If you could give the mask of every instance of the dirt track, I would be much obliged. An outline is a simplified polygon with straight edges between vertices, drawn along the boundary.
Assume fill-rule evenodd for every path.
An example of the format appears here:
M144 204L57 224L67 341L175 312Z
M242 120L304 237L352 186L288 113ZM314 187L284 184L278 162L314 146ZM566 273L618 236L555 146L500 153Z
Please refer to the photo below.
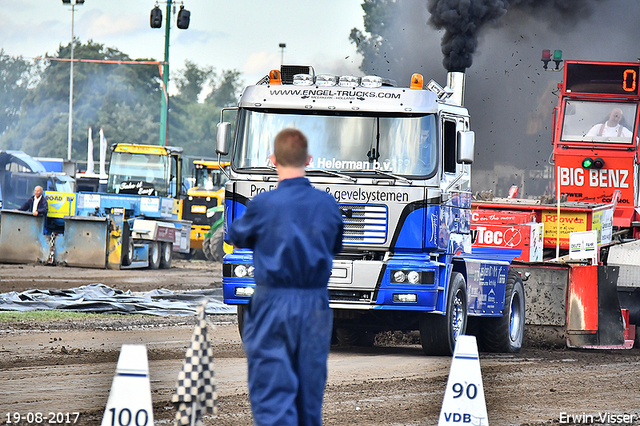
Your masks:
M79 425L100 425L121 345L125 343L147 344L156 424L170 424L175 412L170 400L195 321L193 317L118 316L89 322L55 321L36 323L0 323L0 424L6 424L6 412L80 412ZM493 425L604 424L599 419L599 414L629 415L635 424L640 424L640 393L637 388L640 375L640 350L611 351L548 350L527 348L517 355L481 354L481 363L489 421ZM324 421L325 425L436 425L451 361L443 357L425 357L417 344L402 343L390 336L380 341L387 345L366 349L333 347L329 361L329 378L325 394ZM170 271L111 271L35 266L0 265L0 292L40 289L70 288L97 282L122 290L145 291L157 288L167 288L175 291L220 286L220 265L178 260ZM219 396L219 415L205 418L204 425L251 425L252 420L246 385L246 364L234 316L222 315L208 317L215 358L214 366ZM593 422L570 422L566 416L593 415Z

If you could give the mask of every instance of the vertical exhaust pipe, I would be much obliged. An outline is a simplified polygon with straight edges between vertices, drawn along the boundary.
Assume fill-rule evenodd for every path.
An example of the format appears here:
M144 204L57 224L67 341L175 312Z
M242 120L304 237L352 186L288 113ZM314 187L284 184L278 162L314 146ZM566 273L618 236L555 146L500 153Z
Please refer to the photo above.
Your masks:
M462 71L449 71L447 74L447 86L453 90L453 95L449 98L451 102L455 104L460 106L464 106L464 99L465 83L466 75L463 69Z

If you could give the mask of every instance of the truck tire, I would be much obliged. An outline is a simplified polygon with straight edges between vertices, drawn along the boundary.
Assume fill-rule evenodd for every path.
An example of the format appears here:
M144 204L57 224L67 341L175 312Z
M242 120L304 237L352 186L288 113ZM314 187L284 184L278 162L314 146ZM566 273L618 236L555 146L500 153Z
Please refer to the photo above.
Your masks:
M126 245L122 247L122 257L121 262L122 266L129 266L133 262L134 254L134 246L133 241L130 237Z
M441 355L448 356L452 355L458 336L465 334L467 322L468 301L466 290L466 284L463 274L452 271L447 299L445 315L433 314L429 314L425 313L421 315L419 323L420 338L424 353L428 355Z
M335 328L335 336L339 346L357 346L372 347L374 344L376 333L369 330L363 330L348 328Z
M521 277L517 272L510 270L507 277L505 292L505 304L502 317L494 318L482 318L482 346L485 351L493 352L516 353L520 351L522 344L524 332L525 316L525 296L523 283Z
M160 243L156 241L152 241L149 245L149 251L148 258L149 268L153 270L159 269L161 261L161 256Z
M238 330L241 338L241 340L243 336L244 318L244 314L247 307L247 305L237 305L237 312Z
M219 227L208 240L209 242L209 248L212 259L215 262L221 262L225 254L224 249L224 231L223 227Z
M202 247L202 251L204 256L208 261L213 262L214 260L211 251L211 239L206 237L203 241Z
M173 249L173 244L168 242L162 242L161 245L161 250L160 269L170 269L171 265Z

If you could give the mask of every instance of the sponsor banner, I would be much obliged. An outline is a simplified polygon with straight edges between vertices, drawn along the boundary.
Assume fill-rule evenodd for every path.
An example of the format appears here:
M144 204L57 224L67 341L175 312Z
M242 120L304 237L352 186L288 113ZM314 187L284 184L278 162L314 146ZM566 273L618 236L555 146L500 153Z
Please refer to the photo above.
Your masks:
M587 157L594 158L598 157L592 151L580 151L580 154L558 155L556 159L556 163L562 194L566 194L568 201L593 202L606 204L610 203L615 190L621 190L621 198L619 202L620 206L634 206L634 165L633 156L623 157L614 157L603 151L600 156L604 161L604 166L600 169L584 169L581 165L583 159Z
M520 225L528 223L535 222L536 218L535 212L502 211L494 210L475 209L471 213L471 219L473 224L483 224L488 223L492 224L513 225Z
M597 241L598 245L610 243L612 239L613 217L613 208L608 208L608 209L597 211L592 214L592 223L591 230L597 231Z
M560 218L560 223L558 226L558 218L556 212L551 210L542 212L542 222L544 225L544 246L555 247L557 239L557 233L559 228L560 236L560 248L569 248L569 236L571 232L580 232L588 230L588 216L586 212L567 212L561 211Z
M543 239L544 225L541 223L531 223L519 225L508 225L492 224L488 223L482 224L472 223L472 230L474 237L473 247L505 249L517 249L521 250L521 254L514 260L518 260L531 262L542 261L543 253Z
M62 192L46 191L46 197L48 204L48 217L57 218L62 218L66 216L74 216L76 208L76 194L72 193L64 193Z
M571 259L591 259L594 263L597 259L597 249L598 243L597 241L598 231L592 230L591 231L577 232L572 232L570 235L570 246L569 253Z

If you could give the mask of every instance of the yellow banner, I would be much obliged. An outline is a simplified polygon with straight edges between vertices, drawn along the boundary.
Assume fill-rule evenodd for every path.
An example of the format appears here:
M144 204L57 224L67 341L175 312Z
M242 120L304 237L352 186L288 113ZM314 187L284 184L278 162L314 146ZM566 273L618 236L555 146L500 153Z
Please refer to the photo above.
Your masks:
M569 240L569 236L571 232L580 232L588 230L587 227L587 213L579 212L561 212L560 217L560 233L561 247L568 248ZM555 247L558 224L557 215L555 211L544 211L542 214L542 221L544 224L544 236L545 246L551 245Z
M168 155L165 147L155 146L137 145L125 144L118 144L115 148L115 152L125 152L143 154Z
M62 218L66 216L74 216L76 207L76 194L72 193L57 192L51 191L46 191L46 197L48 204L48 217L57 218Z

